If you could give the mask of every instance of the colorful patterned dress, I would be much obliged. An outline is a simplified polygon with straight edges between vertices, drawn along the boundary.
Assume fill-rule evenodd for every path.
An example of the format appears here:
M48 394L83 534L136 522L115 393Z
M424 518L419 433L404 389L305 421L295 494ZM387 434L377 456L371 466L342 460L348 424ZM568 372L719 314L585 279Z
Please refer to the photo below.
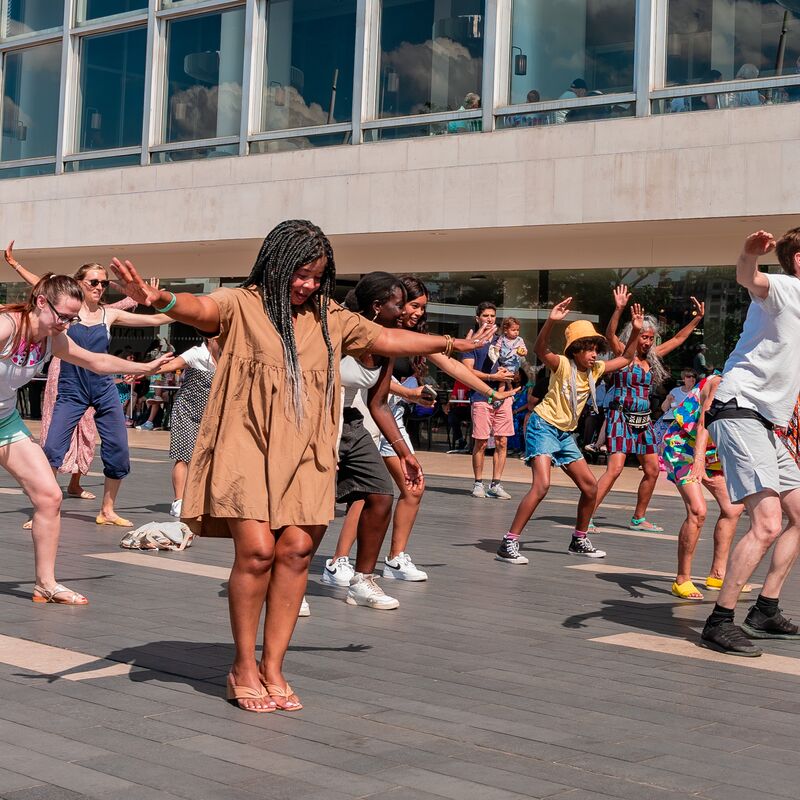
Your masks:
M793 415L784 433L779 434L781 439L797 463L800 465L800 399L799 397Z
M58 471L64 474L80 473L82 475L87 475L94 457L97 433L94 421L95 409L90 406L82 417L73 434L69 449ZM41 427L39 441L43 446L46 441L57 396L61 362L59 358L54 357L51 361L48 371L42 406ZM137 302L127 297L122 300L105 307L126 310L136 309Z
M695 447L698 421L701 410L700 394L707 379L703 379L688 395L684 402L675 409L673 422L665 433L663 441L663 457L667 467L667 479L678 485L687 484L695 458ZM706 451L706 475L710 478L722 473L722 468L713 442L709 436Z
M652 423L641 429L633 429L626 422L623 409L635 413L650 413L650 390L652 378L651 372L636 363L613 374L611 396L607 419L607 446L609 454L618 453L648 455L656 453L655 438Z

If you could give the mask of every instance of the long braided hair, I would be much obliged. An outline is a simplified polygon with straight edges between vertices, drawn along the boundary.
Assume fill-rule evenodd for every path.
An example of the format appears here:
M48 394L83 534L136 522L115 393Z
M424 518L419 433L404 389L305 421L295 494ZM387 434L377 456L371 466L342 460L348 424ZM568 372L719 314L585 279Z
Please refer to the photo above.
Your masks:
M318 309L323 336L328 353L326 405L332 409L335 378L333 349L328 325L328 306L335 284L335 262L331 244L320 228L307 220L287 220L274 227L264 240L249 276L240 286L245 287L257 286L261 295L265 312L281 338L290 391L286 398L287 412L292 408L297 427L301 425L304 415L303 403L304 383L297 350L290 298L290 284L293 274L302 267L324 257L326 261L319 289L309 300Z

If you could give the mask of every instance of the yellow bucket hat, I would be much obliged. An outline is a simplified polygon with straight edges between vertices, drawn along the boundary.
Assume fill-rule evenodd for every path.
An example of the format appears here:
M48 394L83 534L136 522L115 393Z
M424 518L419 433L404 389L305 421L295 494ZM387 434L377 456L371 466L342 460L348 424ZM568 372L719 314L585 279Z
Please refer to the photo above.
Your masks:
M565 330L566 341L564 351L565 353L574 342L580 339L589 338L601 338L605 343L605 337L597 331L589 321L583 320L579 320L569 324Z

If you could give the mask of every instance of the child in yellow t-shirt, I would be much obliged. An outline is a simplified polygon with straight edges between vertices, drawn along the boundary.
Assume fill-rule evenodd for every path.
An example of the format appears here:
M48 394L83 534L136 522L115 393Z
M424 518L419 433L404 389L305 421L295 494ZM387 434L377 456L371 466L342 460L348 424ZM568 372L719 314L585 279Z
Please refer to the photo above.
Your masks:
M587 465L572 433L576 429L580 415L589 399L596 405L594 396L596 383L602 375L628 366L633 360L644 316L642 308L636 303L632 308L632 334L622 356L605 361L598 360L598 354L607 348L606 340L588 321L580 320L567 325L564 356L551 353L549 345L553 326L567 317L571 296L555 306L539 332L534 348L536 355L551 372L548 392L532 412L526 431L526 461L532 468L532 487L520 503L510 528L503 538L496 554L496 560L512 564L528 564L528 559L519 553L519 539L521 532L549 490L552 465L561 467L581 491L575 528L568 550L571 554L596 558L605 557L605 552L594 548L586 533L597 495L596 480Z

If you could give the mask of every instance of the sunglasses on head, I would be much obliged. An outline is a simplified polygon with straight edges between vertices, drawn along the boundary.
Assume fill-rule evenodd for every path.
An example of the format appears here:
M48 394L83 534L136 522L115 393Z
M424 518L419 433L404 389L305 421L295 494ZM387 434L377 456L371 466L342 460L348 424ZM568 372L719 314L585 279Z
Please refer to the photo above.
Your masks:
M106 279L105 280L97 279L86 280L86 282L90 287L95 288L98 286L102 286L103 289L105 289L110 285L110 281Z
M45 298L47 303L54 315L58 323L59 324L69 326L81 321L79 316L70 316L60 313L51 302L49 299Z

